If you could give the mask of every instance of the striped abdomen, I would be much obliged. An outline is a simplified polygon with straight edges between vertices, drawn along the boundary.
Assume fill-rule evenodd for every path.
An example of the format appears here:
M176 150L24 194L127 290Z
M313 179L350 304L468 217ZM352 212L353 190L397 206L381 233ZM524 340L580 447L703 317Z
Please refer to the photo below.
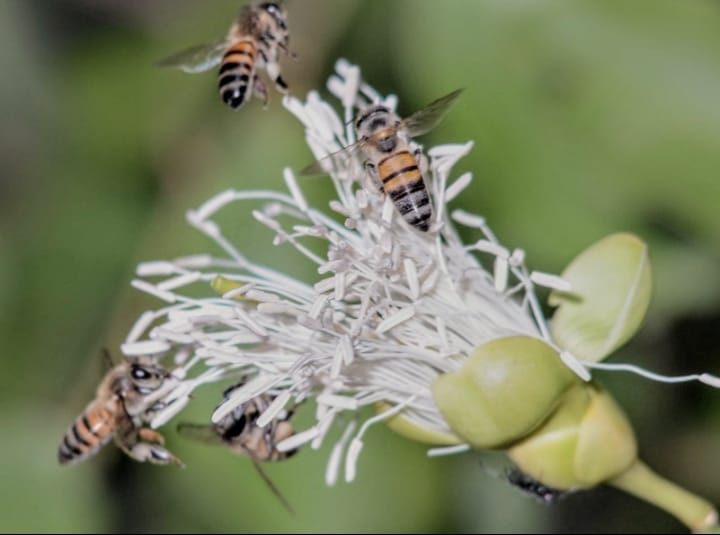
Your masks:
M251 96L255 59L257 50L253 40L241 40L230 47L223 57L219 74L219 90L222 100L233 109L237 109Z
M386 193L390 196L398 210L407 223L421 231L425 232L429 229L432 210L428 193L420 170L413 154L406 150L402 150L382 158L377 165L377 171Z
M116 420L115 413L106 405L94 400L76 420L70 426L64 436L58 452L58 459L61 464L69 464L82 461L97 453L110 439L113 435Z

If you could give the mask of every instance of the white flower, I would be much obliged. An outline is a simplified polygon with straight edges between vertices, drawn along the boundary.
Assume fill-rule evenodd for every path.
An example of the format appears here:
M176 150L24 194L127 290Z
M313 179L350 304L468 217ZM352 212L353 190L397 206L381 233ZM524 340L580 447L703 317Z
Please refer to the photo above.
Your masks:
M308 206L291 169L283 171L288 192L226 190L187 215L189 223L212 239L227 255L221 258L202 255L140 264L134 286L167 302L166 307L144 313L132 328L122 348L125 354L174 354L176 380L156 396L169 403L152 421L153 428L164 424L185 406L193 389L235 376L247 380L212 416L215 422L241 403L266 391L278 397L259 421L264 425L289 402L313 398L317 401L317 423L281 443L280 449L291 449L308 442L317 449L338 416L381 401L394 408L367 420L356 430L356 418L352 418L331 456L326 479L330 485L336 480L345 447L345 479L353 480L363 435L370 425L401 411L405 419L425 429L452 437L452 433L433 400L430 385L439 374L458 370L475 347L499 337L520 334L541 338L555 348L533 290L536 284L567 290L567 283L557 276L527 271L522 249L511 250L499 243L482 218L459 210L449 214L445 206L471 182L469 173L450 181L452 166L472 149L472 142L462 145L442 145L429 149L430 175L427 179L436 219L429 233L418 232L401 220L389 198L364 185L364 178L350 165L331 176L337 195L330 215ZM341 60L327 87L343 104L342 118L313 91L304 102L286 96L284 104L305 126L308 145L318 159L355 142L352 120L358 109L377 101L395 109L396 98L380 96L361 80L359 69ZM212 218L220 209L253 210L254 219L275 231L274 245L290 246L316 266L319 279L310 285L250 260L232 245ZM224 294L197 299L184 292L190 284L201 282L209 289L213 280L234 288ZM462 243L453 223L476 229L479 238L473 244ZM562 352L563 359L585 380L589 372L571 356ZM326 256L319 257L306 246L307 240L321 240L326 246ZM467 444L431 450L444 453L466 450ZM281 225L280 220L294 219L292 226Z

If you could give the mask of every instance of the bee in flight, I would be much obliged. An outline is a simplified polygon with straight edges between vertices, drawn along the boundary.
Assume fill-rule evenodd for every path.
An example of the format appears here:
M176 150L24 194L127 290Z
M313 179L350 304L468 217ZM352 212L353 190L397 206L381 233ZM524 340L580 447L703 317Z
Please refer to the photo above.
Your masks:
M282 411L264 427L259 427L257 420L275 398L267 393L255 397L236 407L218 422L213 424L179 423L177 429L180 435L203 443L220 445L239 455L250 458L260 475L289 512L293 512L292 508L262 467L261 462L285 460L295 454L297 449L281 451L276 448L278 443L294 434L294 429L290 420L294 411ZM228 388L224 393L224 400L228 399L232 392L244 383L239 383Z
M94 455L113 438L119 447L132 458L141 462L148 461L155 464L183 464L164 447L164 438L159 432L141 426L155 406L148 407L147 397L161 387L170 374L151 357L138 357L126 360L109 370L98 387L96 396L68 428L57 451L60 464L75 464L86 460Z
M220 64L218 78L219 92L222 99L230 108L238 109L254 95L263 99L265 107L268 100L268 92L264 82L257 74L264 69L280 93L287 93L288 87L280 73L279 60L280 52L288 53L289 34L287 26L287 16L282 1L277 2L261 2L245 6L230 28L226 36L218 41L186 49L158 62L158 66L179 68L187 73L196 73L206 71Z
M386 106L373 105L359 112L354 121L358 142L313 163L301 171L301 175L327 174L332 170L340 169L347 165L348 160L358 154L364 161L364 167L385 193L389 195L404 220L413 227L423 232L429 231L432 214L432 208L424 176L427 172L425 159L420 149L411 150L411 139L428 132L440 122L451 105L463 91L459 89L432 102L403 120Z

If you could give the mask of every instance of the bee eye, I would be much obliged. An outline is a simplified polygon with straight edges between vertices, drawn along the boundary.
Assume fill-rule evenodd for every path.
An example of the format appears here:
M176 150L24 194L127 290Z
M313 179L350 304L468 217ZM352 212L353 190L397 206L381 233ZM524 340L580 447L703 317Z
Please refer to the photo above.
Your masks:
M222 435L225 440L231 440L241 435L244 430L247 423L247 419L244 413L240 417L235 419L231 422L230 426L223 431Z
M132 378L138 380L142 380L150 378L151 374L145 369L139 366L133 366L131 372Z

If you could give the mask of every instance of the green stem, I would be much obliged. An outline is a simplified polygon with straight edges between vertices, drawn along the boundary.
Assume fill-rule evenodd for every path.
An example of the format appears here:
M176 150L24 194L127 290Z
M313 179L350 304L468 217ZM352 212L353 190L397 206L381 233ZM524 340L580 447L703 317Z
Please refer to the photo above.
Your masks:
M717 529L718 515L712 504L665 479L654 472L638 459L629 469L608 482L617 487L663 509L676 517L694 532L706 532L710 529Z

